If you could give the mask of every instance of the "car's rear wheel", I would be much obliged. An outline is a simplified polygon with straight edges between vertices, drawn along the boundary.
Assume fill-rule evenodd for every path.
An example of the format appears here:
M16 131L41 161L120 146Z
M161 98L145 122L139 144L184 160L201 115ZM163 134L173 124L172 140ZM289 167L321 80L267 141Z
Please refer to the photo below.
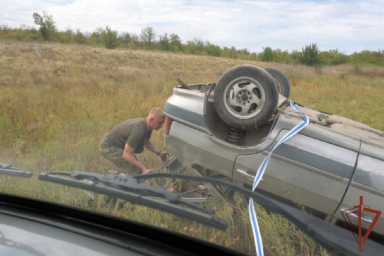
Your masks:
M223 121L232 127L245 130L250 129L254 129L261 126L272 116L276 109L279 96L278 90L275 82L272 76L265 70L259 67L251 65L242 65L233 68L224 73L220 78L216 86L214 93L214 103L216 111Z
M276 69L272 68L265 68L266 71L271 74L275 81L278 88L279 93L286 97L288 99L290 95L290 84L288 78L280 71Z

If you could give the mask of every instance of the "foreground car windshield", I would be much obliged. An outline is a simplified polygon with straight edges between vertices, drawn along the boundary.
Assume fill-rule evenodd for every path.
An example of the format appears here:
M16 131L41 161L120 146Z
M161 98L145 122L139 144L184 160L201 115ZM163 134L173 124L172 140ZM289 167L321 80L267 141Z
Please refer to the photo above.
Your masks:
M333 69L324 68L321 75L312 67L276 65L268 67L263 63L209 58L202 56L165 55L153 52L118 49L112 52L105 49L67 45L20 43L8 44L0 43L1 52L12 65L3 65L8 83L1 87L0 111L0 251L2 255L124 255L129 251L134 255L244 255L373 255L382 250L383 224L383 128L380 113L383 81L374 76L361 76L351 73L335 76ZM369 100L361 104L354 98L356 91ZM308 80L321 84L321 90ZM124 145L114 152L114 145ZM41 53L43 57L37 57L36 48ZM350 84L345 86L346 76Z

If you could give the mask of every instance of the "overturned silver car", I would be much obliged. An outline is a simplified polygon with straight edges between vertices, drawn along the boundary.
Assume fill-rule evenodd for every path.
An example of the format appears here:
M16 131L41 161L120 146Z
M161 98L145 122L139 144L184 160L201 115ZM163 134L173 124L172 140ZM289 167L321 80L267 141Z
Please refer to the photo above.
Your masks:
M165 136L165 144L167 149L174 154L184 167L198 175L208 176L226 180L251 189L259 166L278 141L290 130L302 121L303 117L288 104L290 91L288 79L278 70L270 68L266 69L249 65L242 65L233 68L224 73L217 83L201 84L186 84L179 80L181 85L173 88L173 94L164 105L164 111L167 117ZM384 132L377 130L358 122L339 116L311 109L295 103L310 118L310 123L301 131L274 150L264 176L256 189L282 202L305 207L306 211L331 223L346 224L341 212L357 206L362 195L365 205L380 212L384 212ZM384 213L376 221L374 213L366 212L363 217L365 230L375 221L372 232L384 236ZM214 196L226 199L230 203L235 203L236 193L225 187L213 186ZM358 226L359 214L350 210L348 217L352 224Z

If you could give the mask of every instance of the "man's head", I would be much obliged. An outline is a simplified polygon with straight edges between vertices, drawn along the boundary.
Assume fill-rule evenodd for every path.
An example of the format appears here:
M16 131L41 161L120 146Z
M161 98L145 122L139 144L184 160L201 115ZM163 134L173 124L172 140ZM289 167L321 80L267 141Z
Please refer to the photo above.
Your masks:
M148 129L159 130L163 125L165 121L165 117L164 113L162 109L158 107L154 107L156 108L152 108L147 118L147 125Z

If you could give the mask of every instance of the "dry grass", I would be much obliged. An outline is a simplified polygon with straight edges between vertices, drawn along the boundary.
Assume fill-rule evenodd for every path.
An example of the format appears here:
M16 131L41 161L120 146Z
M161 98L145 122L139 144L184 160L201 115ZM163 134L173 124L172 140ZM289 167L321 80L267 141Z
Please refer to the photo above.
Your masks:
M172 94L172 88L179 83L175 80L180 77L187 83L214 82L229 68L245 63L244 61L220 58L172 54L171 53L131 50L111 50L74 45L18 43L0 42L0 161L37 173L42 172L67 170L80 170L103 173L116 168L101 157L98 150L99 143L105 132L125 119L145 116L152 106L163 106L168 97ZM342 65L333 67L314 68L303 66L294 66L272 63L246 62L257 66L278 68L288 76L292 88L291 99L310 107L345 116L365 123L377 129L384 130L382 115L384 104L383 76L384 68L375 67ZM217 214L225 217L235 224L232 229L225 232L219 232L196 224L185 222L189 225L174 224L174 217L161 215L154 211L150 215L145 207L136 207L134 211L121 211L105 206L100 197L92 207L100 211L108 211L114 214L160 225L238 249L254 253L252 238L247 211L243 211L236 219L231 212L222 205ZM314 243L281 217L267 214L258 208L264 245L268 254L301 255L328 255L318 249ZM0 186L2 191L34 196L34 197L88 207L86 195L74 189L39 182L35 177L31 181L7 177L0 177ZM152 154L145 152L139 157L151 167L156 167L161 161ZM163 147L163 130L153 132L153 142L159 146Z

